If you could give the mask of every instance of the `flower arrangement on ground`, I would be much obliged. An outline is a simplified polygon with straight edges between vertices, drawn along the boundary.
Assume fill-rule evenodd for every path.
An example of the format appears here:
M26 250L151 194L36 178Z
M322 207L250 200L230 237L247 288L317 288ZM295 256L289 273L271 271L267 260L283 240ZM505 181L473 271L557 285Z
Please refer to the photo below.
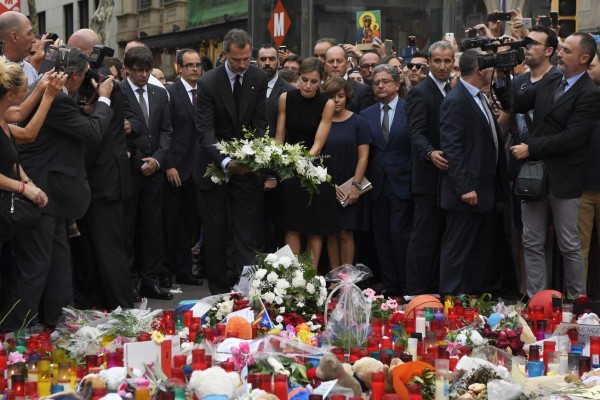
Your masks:
M388 321L392 315L398 311L398 304L396 299L390 298L386 298L382 295L376 295L374 289L368 288L362 291L364 295L371 303L371 316L375 318L379 318L383 321Z
M205 316L204 323L207 326L212 326L219 323L224 320L229 313L244 309L249 307L249 300L240 293L230 293L228 294L221 295L221 298L214 302L211 308L207 312Z
M257 264L248 274L250 284L249 299L259 298L262 303L277 316L274 321L278 329L283 330L285 325L290 324L294 326L305 322L314 331L321 328L322 312L327 295L326 281L323 277L317 275L317 271L312 267L311 260L302 254L297 258L278 256L274 254L257 254Z
M299 178L302 186L312 194L317 192L317 186L322 182L330 181L331 177L327 174L327 169L321 166L322 157L313 157L303 144L278 143L267 134L263 136L255 136L253 132L244 129L244 138L218 142L214 145L221 154L232 159L237 165L245 167L254 172L272 171L278 174L281 180L295 177ZM221 184L228 181L229 177L224 173L220 167L211 162L208 166L204 176L209 177L214 183Z

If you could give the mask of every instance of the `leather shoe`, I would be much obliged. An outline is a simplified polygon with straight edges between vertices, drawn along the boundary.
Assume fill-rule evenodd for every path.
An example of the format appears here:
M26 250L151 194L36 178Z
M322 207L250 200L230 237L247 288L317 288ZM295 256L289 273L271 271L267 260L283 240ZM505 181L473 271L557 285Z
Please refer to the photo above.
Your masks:
M136 288L138 287L134 287L132 292L133 302L141 302L141 297L138 289Z
M178 284L194 285L198 286L202 286L203 282L199 279L191 275L186 275L182 276L177 276L176 280Z
M159 277L159 286L165 288L172 288L173 286L172 279L170 274L161 274Z
M152 286L141 286L140 291L140 295L144 297L161 300L169 300L173 299L173 294L162 290L157 284Z

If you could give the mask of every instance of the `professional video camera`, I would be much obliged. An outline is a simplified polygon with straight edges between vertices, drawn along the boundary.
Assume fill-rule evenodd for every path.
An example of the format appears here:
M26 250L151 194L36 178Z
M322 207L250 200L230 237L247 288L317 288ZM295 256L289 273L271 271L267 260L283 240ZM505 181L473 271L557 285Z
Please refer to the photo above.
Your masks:
M107 46L96 45L88 60L90 67L79 89L78 93L84 97L93 97L95 90L90 80L94 79L98 84L105 80L108 76L103 75L98 71L103 65L104 57L113 57L115 50Z
M514 41L509 41L507 37L501 37L492 39L488 38L482 38L468 39L463 42L463 51L472 48L480 48L484 51L491 51L494 53L488 54L483 54L478 57L479 69L491 68L506 71L510 71L517 65L522 63L525 59L524 48L527 44L528 38L524 40ZM509 46L509 50L498 52L498 48Z

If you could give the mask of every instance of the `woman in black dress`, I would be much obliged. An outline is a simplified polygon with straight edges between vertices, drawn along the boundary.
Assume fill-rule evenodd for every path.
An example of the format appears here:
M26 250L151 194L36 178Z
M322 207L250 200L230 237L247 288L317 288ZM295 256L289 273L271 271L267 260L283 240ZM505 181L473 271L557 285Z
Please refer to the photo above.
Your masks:
M324 72L324 65L316 58L312 57L304 60L299 69L300 88L283 94L279 97L279 112L276 136L277 142L302 143L309 149L311 155L316 156L320 155L329 133L334 107L334 103L319 91ZM322 236L337 231L335 188L327 182L318 186L319 193L310 198L309 193L301 187L298 179L291 179L281 182L282 213L281 218L282 227L285 232L285 241L296 255L301 251L301 235L306 234L307 251L312 254L314 267L318 265L322 247Z
M330 266L334 268L344 264L353 264L355 249L353 232L359 230L367 230L366 218L363 214L364 208L363 200L359 195L362 180L367 166L371 138L368 126L362 117L346 109L346 105L350 101L352 94L352 89L349 83L341 77L329 78L321 87L323 93L333 100L335 107L331 129L326 144L327 152L330 157L326 160L329 172L335 185L338 201L346 206L339 205L339 233L329 235L327 244ZM349 192L345 193L339 186L351 179L353 183Z

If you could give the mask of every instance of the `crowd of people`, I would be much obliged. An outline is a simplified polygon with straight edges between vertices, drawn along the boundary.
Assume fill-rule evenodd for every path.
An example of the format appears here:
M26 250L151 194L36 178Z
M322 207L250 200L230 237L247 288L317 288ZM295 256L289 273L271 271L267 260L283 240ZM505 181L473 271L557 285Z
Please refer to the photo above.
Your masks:
M406 59L387 52L379 40L368 51L324 37L315 43L313 57L304 58L266 43L252 60L252 36L234 28L223 38L223 54L215 66L193 49L181 49L177 55L177 79L166 86L150 49L141 42L128 42L122 60L107 57L94 75L107 77L92 83L96 95L84 98L79 88L90 79L88 57L101 42L93 31L83 28L66 40L71 55L63 70L38 74L46 36L36 39L26 17L13 11L0 15L0 39L5 40L5 62L0 69L0 200L17 192L39 206L43 217L32 231L16 232L0 227L2 259L0 301L4 332L19 329L27 317L37 313L40 323L55 327L65 306L105 308L130 307L142 297L169 300L174 277L178 283L201 285L206 277L211 294L227 293L239 279L243 267L254 263L256 252L271 252L286 244L296 253L307 251L316 267L369 262L377 272L381 292L389 296L468 293L533 294L548 287L546 235L551 216L565 270L564 291L569 298L586 293L587 257L594 217L598 226L599 176L595 154L600 148L599 127L594 105L600 104L600 54L592 36L576 32L560 42L554 29L539 25L527 30L513 22L513 36L524 40L524 66L513 70L514 105L500 100L507 88L500 72L480 67L481 49L468 49L459 54L456 41L440 40ZM330 177L312 197L296 179L279 180L276 172L254 174L214 148L217 142L243 137L246 130L272 136L278 142L303 143L313 156L323 155ZM547 192L541 201L519 201L510 190L522 161L543 160L546 166ZM211 163L230 176L226 183L217 184L204 174ZM498 22L474 27L481 35L496 39ZM202 268L194 271L192 248L201 248ZM373 246L375 257L368 258L368 247ZM373 190L363 190L368 181Z

